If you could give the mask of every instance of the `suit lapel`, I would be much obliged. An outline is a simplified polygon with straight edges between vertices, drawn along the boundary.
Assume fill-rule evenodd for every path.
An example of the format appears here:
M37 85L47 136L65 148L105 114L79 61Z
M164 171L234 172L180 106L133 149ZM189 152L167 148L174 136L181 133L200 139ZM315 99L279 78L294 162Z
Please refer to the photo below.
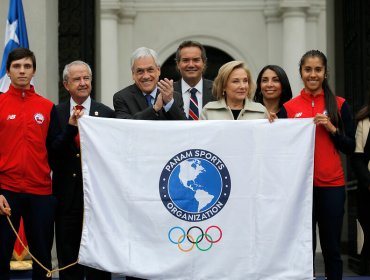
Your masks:
M63 127L67 126L68 122L69 122L70 114L70 100L68 100L65 104L60 106L64 106L60 111L60 121Z
M132 93L133 93L133 97L137 104L138 104L139 110L140 111L141 111L147 108L148 106L146 99L140 89L134 83L134 87Z
M174 83L174 91L176 91L180 93L182 96L182 93L181 80L180 80Z
M99 115L100 112L99 111L99 104L92 99L91 98L91 103L90 107L89 116L92 116L99 117L100 113Z
M203 87L202 100L203 108L208 102L212 101L212 84L207 81L203 79Z

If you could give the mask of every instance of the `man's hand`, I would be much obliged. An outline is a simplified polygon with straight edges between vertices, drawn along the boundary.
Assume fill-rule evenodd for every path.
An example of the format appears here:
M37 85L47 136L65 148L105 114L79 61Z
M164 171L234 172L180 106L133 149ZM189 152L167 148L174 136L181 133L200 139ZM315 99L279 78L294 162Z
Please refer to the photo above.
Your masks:
M0 215L5 215L10 216L11 212L10 206L9 205L6 199L3 195L0 195Z
M159 93L156 100L155 104L153 106L153 110L154 108L155 112L157 112L161 110L163 106L163 100L162 93Z
M83 110L79 110L73 109L73 113L71 115L69 119L69 124L75 126L77 126L77 121L81 116L82 118L83 112Z
M160 90L161 95L162 93L162 97L164 104L165 104L169 103L173 98L173 91L174 93L173 84L173 80L170 80L166 78L164 80L160 80L158 83L158 87Z

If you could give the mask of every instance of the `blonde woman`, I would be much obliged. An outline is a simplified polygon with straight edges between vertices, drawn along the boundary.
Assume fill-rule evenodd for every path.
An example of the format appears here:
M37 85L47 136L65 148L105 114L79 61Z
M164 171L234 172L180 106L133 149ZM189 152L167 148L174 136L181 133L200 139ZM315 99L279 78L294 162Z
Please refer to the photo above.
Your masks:
M261 104L252 101L255 87L250 71L243 61L232 61L225 64L220 68L217 76L214 81L212 91L213 96L216 98L216 101L210 102L203 108L200 118L202 120L235 120L258 119L267 118L267 112L265 107Z

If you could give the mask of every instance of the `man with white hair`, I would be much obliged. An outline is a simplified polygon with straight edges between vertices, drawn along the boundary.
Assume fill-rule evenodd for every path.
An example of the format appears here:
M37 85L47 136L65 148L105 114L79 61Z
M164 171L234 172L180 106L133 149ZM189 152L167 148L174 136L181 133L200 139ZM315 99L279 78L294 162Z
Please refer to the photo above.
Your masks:
M173 81L166 78L159 81L160 73L160 64L157 53L153 50L145 47L141 47L134 51L131 57L131 67L134 84L127 87L114 94L113 101L117 118L130 119L153 120L185 120L186 118L183 108L183 101L180 93L174 91L173 86Z

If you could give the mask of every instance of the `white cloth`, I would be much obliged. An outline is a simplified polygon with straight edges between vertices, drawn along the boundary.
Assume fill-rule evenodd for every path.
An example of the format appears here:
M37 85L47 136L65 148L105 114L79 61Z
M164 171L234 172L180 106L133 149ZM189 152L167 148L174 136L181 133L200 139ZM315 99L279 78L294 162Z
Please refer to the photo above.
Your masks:
M312 206L313 160L315 129L312 119L278 120L271 124L266 120L241 121L165 122L95 118L84 116L79 120L82 154L82 163L84 186L84 223L79 258L79 263L108 271L149 279L214 279L283 280L312 279L313 274L312 253ZM198 227L188 232L190 240L203 240L189 252L180 251L190 249L193 245L183 237L180 227L186 232L192 226ZM200 228L205 232L208 227L208 239L219 242L211 244L205 237L201 238ZM193 222L180 219L177 215L198 220ZM200 251L212 246L208 251Z

